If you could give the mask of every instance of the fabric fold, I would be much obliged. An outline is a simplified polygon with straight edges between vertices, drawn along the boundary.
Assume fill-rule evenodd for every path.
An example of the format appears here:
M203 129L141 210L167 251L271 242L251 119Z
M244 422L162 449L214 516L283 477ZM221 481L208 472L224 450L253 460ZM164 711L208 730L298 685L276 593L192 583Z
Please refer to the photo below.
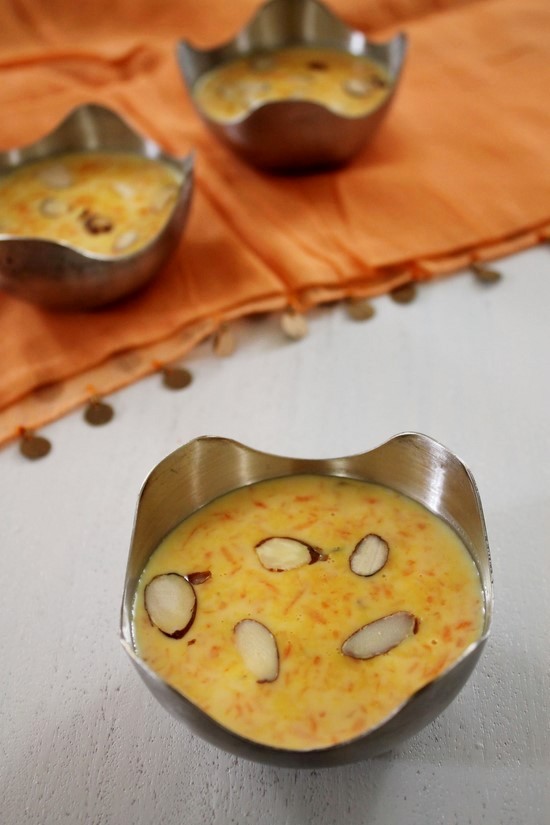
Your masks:
M4 110L11 113L0 122L0 147L6 149L30 143L54 128L73 107L91 101L114 108L141 132L175 154L197 151L197 182L191 218L176 255L145 290L124 302L95 313L64 314L44 311L0 293L2 380L0 384L0 444L16 436L21 427L35 428L82 404L92 394L107 394L184 355L222 323L254 312L279 310L289 305L301 310L352 295L377 295L412 279L425 280L449 274L475 261L498 257L540 242L550 236L550 111L546 105L550 66L546 34L550 29L550 5L544 0L399 0L390 4L334 0L329 4L346 22L382 39L400 28L411 41L402 83L386 121L369 147L349 166L334 172L288 178L265 174L246 166L208 132L193 109L175 63L175 45L181 36L205 47L229 39L260 4L255 0L231 3L154 0L99 0L92 6L52 0L46 6L27 0L5 0L0 41Z

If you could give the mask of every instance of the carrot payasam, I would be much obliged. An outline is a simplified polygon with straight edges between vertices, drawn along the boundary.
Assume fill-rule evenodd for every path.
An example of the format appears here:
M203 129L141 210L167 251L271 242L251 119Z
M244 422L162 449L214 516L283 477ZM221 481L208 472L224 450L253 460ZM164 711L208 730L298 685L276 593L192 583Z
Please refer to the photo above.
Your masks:
M392 714L410 696L452 664L482 633L484 597L476 566L462 541L450 526L417 503L392 490L366 482L326 476L300 475L261 482L233 491L208 504L179 525L156 549L142 574L136 593L133 618L135 645L140 656L160 676L219 723L248 739L280 748L306 750L325 747L360 736Z
M389 80L383 68L367 57L353 55L331 48L301 47L294 46L233 59L205 73L197 82L193 90L194 101L202 113L216 122L229 123L241 118L262 104L291 100L301 100L325 106L338 115L349 117L364 117L380 105L388 97L390 86Z
M63 243L92 254L115 257L134 253L149 243L165 226L175 205L182 179L181 174L166 163L131 153L90 151L67 153L25 164L0 178L0 233L18 237L37 238Z

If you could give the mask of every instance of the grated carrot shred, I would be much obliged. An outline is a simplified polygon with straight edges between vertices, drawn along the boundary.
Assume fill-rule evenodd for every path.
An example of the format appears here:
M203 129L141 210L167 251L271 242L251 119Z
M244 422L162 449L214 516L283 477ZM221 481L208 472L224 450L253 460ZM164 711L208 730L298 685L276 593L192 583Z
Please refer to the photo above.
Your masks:
M235 565L237 564L235 559L231 554L227 548L226 546L222 546L221 551L222 553L225 557L231 564Z
M296 594L286 607L284 611L284 615L288 613L292 607L294 607L297 602L305 592L305 588L304 588Z

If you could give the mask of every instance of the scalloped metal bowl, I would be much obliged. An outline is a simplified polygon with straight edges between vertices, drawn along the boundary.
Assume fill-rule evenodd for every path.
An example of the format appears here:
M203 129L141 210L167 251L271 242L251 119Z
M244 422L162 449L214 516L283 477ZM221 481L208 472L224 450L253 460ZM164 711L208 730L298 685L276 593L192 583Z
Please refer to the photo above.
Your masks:
M378 108L361 117L349 117L338 115L323 105L299 100L287 100L263 103L238 120L224 125L216 122L197 109L204 121L215 135L253 165L275 171L301 171L342 165L350 160L369 142L387 113L398 85L406 50L406 38L401 33L386 43L370 43L362 32L349 28L326 7L316 0L272 0L262 6L250 22L235 38L213 49L201 50L184 41L178 45L177 53L179 65L192 99L194 86L199 78L212 69L235 58L289 46L312 46L332 48L358 56L369 57L384 68L390 80L390 91Z
M74 151L121 151L163 161L182 174L182 179L172 211L164 227L147 245L126 256L101 256L59 242L30 237L17 237L0 233L0 288L24 300L50 308L71 310L92 309L111 303L139 289L153 277L178 244L188 216L193 187L193 157L177 158L166 153L153 141L138 134L115 112L103 106L88 104L76 108L49 134L31 145L0 153L0 176L27 162Z
M416 433L403 433L369 452L342 458L309 460L269 455L224 438L199 438L178 449L158 464L149 475L140 494L127 567L121 615L121 641L130 658L147 686L160 703L198 735L226 751L254 761L296 768L325 767L358 761L390 750L433 720L457 694L473 671L489 635L493 602L491 567L481 502L471 473L453 453L429 437ZM133 603L139 578L149 558L162 539L179 523L202 506L229 491L260 481L300 473L310 473L354 478L377 483L393 489L417 501L452 525L462 537L479 571L485 599L485 623L481 638L467 649L456 663L412 696L379 726L350 741L319 750L295 751L265 746L236 735L212 719L152 671L137 655L132 634Z

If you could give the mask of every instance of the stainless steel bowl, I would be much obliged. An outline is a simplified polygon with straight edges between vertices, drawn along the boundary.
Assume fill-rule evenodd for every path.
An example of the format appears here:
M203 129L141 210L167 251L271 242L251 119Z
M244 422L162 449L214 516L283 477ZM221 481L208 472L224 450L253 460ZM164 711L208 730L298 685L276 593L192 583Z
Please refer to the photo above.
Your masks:
M480 498L471 473L453 453L429 437L415 433L403 433L369 452L342 458L312 460L281 457L263 453L224 438L198 438L172 453L152 470L140 494L127 568L121 615L120 641L147 686L160 703L197 734L213 744L233 754L259 762L297 768L325 767L355 762L390 750L433 720L457 694L473 671L488 638L492 615L493 599L490 557ZM133 603L139 578L149 558L162 539L179 523L202 506L229 491L260 481L300 473L310 473L353 478L381 484L412 498L449 523L463 539L479 571L485 599L485 619L481 639L469 646L453 665L412 696L379 726L352 740L331 747L306 751L279 749L256 743L233 733L212 719L152 671L137 655L132 633Z
M171 254L179 241L188 215L193 187L193 157L177 158L167 154L153 141L138 134L114 111L99 105L88 104L76 108L49 134L31 145L0 153L0 177L25 163L73 151L122 151L164 161L183 175L178 194L168 220L159 233L143 248L124 256L104 256L84 251L69 244L30 237L17 237L0 233L0 288L24 300L57 309L92 309L108 304L133 292L149 281Z
M406 49L406 38L402 33L385 43L369 42L363 32L349 28L318 0L271 0L262 6L247 26L231 40L213 49L201 50L184 41L178 45L177 54L179 66L192 98L196 81L208 71L232 59L290 46L311 46L332 48L358 56L368 57L384 68L390 81L389 92L377 109L362 117L348 117L336 114L321 104L297 100L288 100L262 103L238 120L227 124L220 124L207 117L198 109L200 115L214 134L251 164L274 171L301 171L342 165L355 156L369 141L386 115L399 82Z

